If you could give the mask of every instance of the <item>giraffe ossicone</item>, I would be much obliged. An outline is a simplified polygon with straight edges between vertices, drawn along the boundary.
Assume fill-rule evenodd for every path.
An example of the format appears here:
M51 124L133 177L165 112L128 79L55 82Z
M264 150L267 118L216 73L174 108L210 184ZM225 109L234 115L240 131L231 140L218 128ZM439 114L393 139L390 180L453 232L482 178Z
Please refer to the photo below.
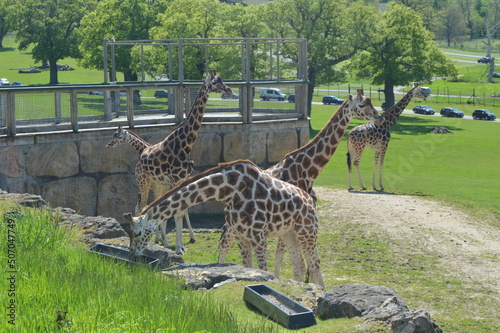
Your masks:
M123 226L130 238L130 256L133 260L140 256L147 245L151 236L161 222L192 206L209 201L219 201L225 204L225 215L232 217L227 223L228 229L238 243L244 266L253 268L252 249L256 255L259 269L267 270L267 239L280 237L289 249L295 279L301 281L305 276L306 268L301 258L305 258L312 282L324 287L317 247L318 221L313 198L306 192L296 186L273 177L263 171L251 161L240 160L223 164L192 177L180 183L150 205L137 217L125 214L130 224Z

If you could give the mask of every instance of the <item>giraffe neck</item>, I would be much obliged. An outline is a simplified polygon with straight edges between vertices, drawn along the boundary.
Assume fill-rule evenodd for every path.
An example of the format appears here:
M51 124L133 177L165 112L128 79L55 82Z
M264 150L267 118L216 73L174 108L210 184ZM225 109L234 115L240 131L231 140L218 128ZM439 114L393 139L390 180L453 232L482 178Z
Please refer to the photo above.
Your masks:
M286 168L292 164L296 164L296 168L301 169L294 173L286 175L288 179L285 181L295 184L305 177L312 183L317 177L321 171L329 161L335 152L344 134L353 115L353 111L350 110L350 107L347 102L342 105L318 134L310 142L298 149L286 155L280 163L278 164L279 168ZM300 179L293 179L298 177Z
M415 91L416 87L414 87L395 105L383 113L384 118L384 122L381 126L388 128L392 127L398 118L412 99Z
M192 105L190 110L187 115L185 120L175 129L171 133L176 133L180 136L184 136L181 141L183 141L182 144L188 148L192 148L197 138L198 133L201 127L201 125L209 95L209 91L206 81L200 88L196 98Z
M132 132L127 131L127 136L126 140L140 155L144 150L144 149L150 146L148 142L141 138L136 134Z

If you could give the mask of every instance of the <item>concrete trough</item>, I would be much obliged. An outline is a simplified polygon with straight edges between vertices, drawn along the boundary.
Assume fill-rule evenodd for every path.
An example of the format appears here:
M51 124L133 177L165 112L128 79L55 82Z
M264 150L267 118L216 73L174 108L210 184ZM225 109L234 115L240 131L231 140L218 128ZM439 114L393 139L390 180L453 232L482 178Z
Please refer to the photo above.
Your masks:
M281 293L263 284L255 285L246 286L244 292L244 300L252 305L269 318L289 329L296 329L308 327L316 324L316 320L312 311L304 306Z
M159 263L159 259L143 255L141 257L139 261L133 261L129 260L129 251L121 248L99 243L92 246L89 250L91 252L97 253L103 256L111 258L115 260L125 262L129 264L147 266L147 267L156 268Z

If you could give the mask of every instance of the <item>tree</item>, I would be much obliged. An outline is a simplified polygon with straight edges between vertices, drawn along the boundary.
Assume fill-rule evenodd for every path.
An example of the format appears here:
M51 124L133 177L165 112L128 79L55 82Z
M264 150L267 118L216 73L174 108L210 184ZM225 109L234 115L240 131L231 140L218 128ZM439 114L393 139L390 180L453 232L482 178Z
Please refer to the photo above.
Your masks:
M99 2L95 10L88 13L82 20L79 38L79 47L81 54L81 62L84 67L95 69L103 69L103 38L121 40L143 40L149 38L149 29L156 24L156 11L165 4L161 1L123 0L104 0ZM133 64L131 56L132 46L116 46L115 51L116 70L123 73L124 77L124 81L137 81L138 77L137 73L133 68Z
M201 38L212 38L217 37L217 32L224 19L222 14L224 7L231 6L226 4L222 4L217 0L193 0L189 1L179 0L172 0L168 5L165 11L160 13L158 16L159 25L151 29L150 36L153 39ZM183 57L185 78L190 79L203 79L207 70L206 65L205 50L203 46L192 46L183 48ZM160 48L151 50L152 55L157 59ZM173 51L177 52L177 48Z
M310 115L313 91L316 86L326 83L343 81L345 78L342 72L336 70L334 66L348 59L370 42L374 24L376 8L369 4L357 2L351 4L345 0L338 1L324 0L277 0L262 6L263 19L270 31L270 37L281 38L306 38L308 42L308 76L309 80L308 103L308 114Z
M0 48L3 48L3 40L10 28L9 24L6 18L7 14L7 1L3 0L0 0Z
M391 106L394 101L394 87L398 85L407 85L412 82L421 82L430 81L433 76L443 76L456 75L457 71L454 65L438 48L433 42L433 36L431 32L424 28L421 16L409 8L399 4L391 3L380 19L377 28L377 36L373 44L364 51L354 57L345 68L358 77L371 77L373 83L379 85L384 84L385 101Z
M444 8L443 15L443 22L442 27L439 32L440 36L446 39L449 48L451 46L451 42L455 40L459 37L467 35L467 28L465 22L464 16L462 14L462 10L458 4L450 4Z
M69 57L78 58L77 37L76 32L80 26L80 22L84 14L92 10L98 2L95 0L78 0L68 1L46 0L27 0L13 2L8 8L8 21L11 26L11 30L16 31L16 39L19 43L18 49L25 50L32 45L32 56L35 61L39 61L48 60L50 72L50 80L49 84L58 84L58 74L57 61Z

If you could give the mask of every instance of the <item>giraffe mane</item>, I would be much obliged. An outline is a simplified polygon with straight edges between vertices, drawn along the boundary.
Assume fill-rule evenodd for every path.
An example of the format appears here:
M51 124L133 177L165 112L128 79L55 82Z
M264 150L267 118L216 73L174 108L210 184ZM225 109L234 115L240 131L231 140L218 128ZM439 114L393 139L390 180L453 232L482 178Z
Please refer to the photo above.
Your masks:
M166 192L160 197L155 200L140 212L142 213L139 214L143 215L150 209L154 206L158 204L165 199L181 188L206 176L215 173L219 172L224 169L228 168L236 164L243 163L252 165L258 167L255 163L249 160L237 160L225 163L221 163L217 166L197 174L179 183L175 186Z

